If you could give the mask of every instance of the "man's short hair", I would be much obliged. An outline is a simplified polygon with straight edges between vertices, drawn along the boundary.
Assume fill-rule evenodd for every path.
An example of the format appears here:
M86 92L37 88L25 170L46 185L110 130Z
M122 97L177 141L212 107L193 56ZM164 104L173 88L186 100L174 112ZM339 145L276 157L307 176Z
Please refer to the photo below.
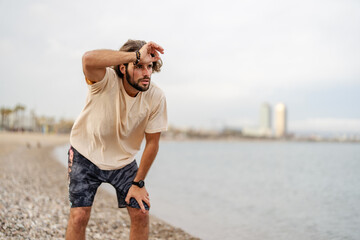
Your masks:
M145 41L141 40L133 40L129 39L119 50L119 51L130 52L134 52L141 49L141 47L145 45L146 43ZM163 64L161 59L153 63L153 72L160 72L162 65ZM116 65L118 66L113 66L113 68L117 74L119 78L123 78L124 74L120 71L120 65ZM125 66L129 65L126 62Z

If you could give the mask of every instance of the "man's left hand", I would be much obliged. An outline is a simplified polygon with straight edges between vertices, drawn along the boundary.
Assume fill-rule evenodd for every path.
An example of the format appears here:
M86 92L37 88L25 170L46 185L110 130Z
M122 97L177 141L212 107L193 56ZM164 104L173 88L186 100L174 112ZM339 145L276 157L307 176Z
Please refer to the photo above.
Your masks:
M132 185L129 190L125 200L128 205L132 196L138 203L143 213L146 213L146 210L144 206L143 201L150 207L150 202L149 195L145 187L141 188L137 186L133 185Z
M149 42L146 44L139 50L140 54L140 63L145 64L143 63L155 62L161 59L159 55L159 53L164 54L164 49L159 45L153 42Z

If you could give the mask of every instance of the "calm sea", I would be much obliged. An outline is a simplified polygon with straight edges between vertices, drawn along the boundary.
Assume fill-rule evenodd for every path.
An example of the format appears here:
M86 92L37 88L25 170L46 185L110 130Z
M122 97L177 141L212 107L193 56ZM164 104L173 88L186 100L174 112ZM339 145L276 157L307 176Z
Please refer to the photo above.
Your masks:
M349 143L310 143L288 142L238 142L204 141L174 142L162 141L158 156L151 169L146 180L147 188L150 194L152 214L161 218L173 225L181 228L194 235L206 240L235 240L239 239L254 240L264 239L269 240L322 240L339 239L356 240L360 239L360 145ZM63 163L67 163L67 146L56 149L56 154Z

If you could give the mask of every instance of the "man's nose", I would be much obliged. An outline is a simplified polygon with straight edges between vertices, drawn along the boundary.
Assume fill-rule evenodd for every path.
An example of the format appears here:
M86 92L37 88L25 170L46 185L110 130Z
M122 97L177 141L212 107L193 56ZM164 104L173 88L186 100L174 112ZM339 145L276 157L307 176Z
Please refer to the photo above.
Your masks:
M145 77L145 75L149 76L150 74L150 69L146 67L144 67L142 72Z

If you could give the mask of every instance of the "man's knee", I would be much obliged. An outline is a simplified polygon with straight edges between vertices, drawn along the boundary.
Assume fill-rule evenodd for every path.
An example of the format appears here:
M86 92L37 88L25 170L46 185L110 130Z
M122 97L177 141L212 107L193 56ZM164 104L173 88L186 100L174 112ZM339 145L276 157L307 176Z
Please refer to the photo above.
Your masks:
M72 208L70 211L70 217L71 223L75 225L80 227L82 226L86 226L90 217L91 207L79 207L77 208Z
M149 221L149 211L146 211L146 213L143 213L141 209L133 208L129 207L129 213L132 223L140 224L145 225L147 225Z

